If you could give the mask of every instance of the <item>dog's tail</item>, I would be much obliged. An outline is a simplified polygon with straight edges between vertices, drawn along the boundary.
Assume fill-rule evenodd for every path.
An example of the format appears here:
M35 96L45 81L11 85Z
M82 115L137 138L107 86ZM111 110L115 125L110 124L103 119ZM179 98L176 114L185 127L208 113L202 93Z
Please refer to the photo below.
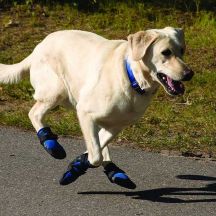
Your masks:
M28 73L30 69L31 63L31 61L32 55L29 55L29 56L19 63L10 65L2 64L0 64L0 83L6 83L4 84L11 83L16 83L20 81L26 73Z

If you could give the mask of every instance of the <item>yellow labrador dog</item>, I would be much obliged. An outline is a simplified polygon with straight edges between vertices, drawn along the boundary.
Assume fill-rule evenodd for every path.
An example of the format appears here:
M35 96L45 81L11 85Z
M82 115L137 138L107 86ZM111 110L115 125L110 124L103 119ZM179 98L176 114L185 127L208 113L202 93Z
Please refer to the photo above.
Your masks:
M71 162L67 170L60 180L60 184L65 185L74 181L81 175L85 173L88 168L103 165L105 173L111 182L127 188L135 188L135 184L131 181L124 171L117 167L111 160L107 144L125 127L135 122L142 116L160 85L164 88L167 93L171 95L178 95L184 93L184 87L181 81L186 81L191 79L193 75L193 71L183 62L182 58L185 48L184 34L182 30L170 27L162 29L153 29L139 32L129 35L127 40L108 40L93 33L83 31L75 30L58 31L49 35L39 44L29 56L18 64L10 65L0 64L0 83L11 83L18 82L26 73L30 73L30 80L33 87L35 89L34 98L36 102L29 113L29 117L37 133L37 135L42 145L49 154L56 158L61 159L65 158L66 154L63 148L57 141L57 137L43 121L45 114L51 109L58 105L67 106L73 105L76 109L80 125L86 142L87 152L81 155Z

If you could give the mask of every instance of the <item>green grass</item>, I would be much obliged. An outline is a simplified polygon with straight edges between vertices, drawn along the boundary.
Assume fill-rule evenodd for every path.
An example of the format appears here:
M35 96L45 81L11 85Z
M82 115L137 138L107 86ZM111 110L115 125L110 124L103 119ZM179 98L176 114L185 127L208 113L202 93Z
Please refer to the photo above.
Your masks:
M141 30L151 28L162 28L166 26L172 26L181 27L185 29L187 48L185 59L196 73L192 81L186 84L186 92L184 96L175 98L170 98L161 88L160 90L142 119L136 124L125 129L120 135L118 139L129 143L133 143L142 148L157 151L163 149L197 152L195 151L216 152L216 94L215 90L216 76L216 16L214 12L208 11L203 11L199 8L197 12L177 9L176 5L168 8L164 7L159 8L149 3L143 4L141 2L134 4L128 4L123 1L110 1L103 8L92 13L79 11L76 7L72 7L67 4L44 5L36 4L33 7L26 4L21 5L17 4L8 9L4 9L0 14L0 63L14 63L19 61L31 53L32 49L48 34L54 31L64 29L80 29L95 32L111 39L117 39L121 38L125 39L128 34ZM0 124L7 125L13 125L29 129L33 129L27 115L30 108L33 104L32 95L34 91L27 79L15 85L0 85ZM76 136L82 136L75 112L66 110L62 108L58 108L51 112L51 114L47 117L47 121L58 134ZM7 24L13 19L11 26Z

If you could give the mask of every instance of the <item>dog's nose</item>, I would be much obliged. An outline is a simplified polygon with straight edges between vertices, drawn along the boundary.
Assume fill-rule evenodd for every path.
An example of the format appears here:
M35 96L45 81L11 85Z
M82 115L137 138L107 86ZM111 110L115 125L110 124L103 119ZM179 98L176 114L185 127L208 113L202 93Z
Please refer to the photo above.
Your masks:
M191 69L187 68L187 70L186 68L184 72L184 76L182 80L183 81L187 81L191 80L194 75L194 73Z

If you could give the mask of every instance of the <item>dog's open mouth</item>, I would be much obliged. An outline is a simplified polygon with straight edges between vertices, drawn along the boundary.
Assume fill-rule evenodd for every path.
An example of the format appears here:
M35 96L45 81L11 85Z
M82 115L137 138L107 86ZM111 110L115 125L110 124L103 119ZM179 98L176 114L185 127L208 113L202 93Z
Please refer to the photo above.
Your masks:
M176 81L172 79L166 75L160 72L161 73L157 73L157 77L160 82L167 92L172 95L177 95L184 94L185 89L183 84L179 81Z

